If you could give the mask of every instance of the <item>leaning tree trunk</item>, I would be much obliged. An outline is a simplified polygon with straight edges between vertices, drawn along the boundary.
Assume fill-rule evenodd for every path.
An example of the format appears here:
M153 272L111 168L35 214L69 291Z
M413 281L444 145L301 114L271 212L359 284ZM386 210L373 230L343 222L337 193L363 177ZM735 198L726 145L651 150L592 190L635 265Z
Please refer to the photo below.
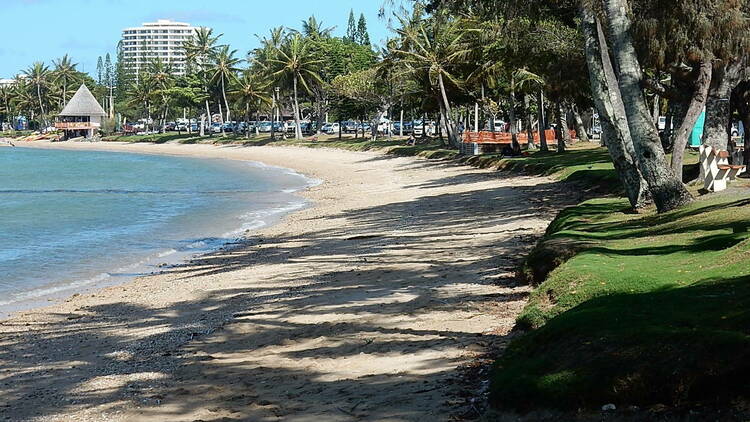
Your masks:
M442 100L444 104L445 114L443 117L446 119L445 122L449 144L453 147L458 147L459 145L458 138L455 127L452 120L452 114L450 104L448 100L446 91L442 75L442 73L438 73L438 79Z
M222 78L222 93L226 109L226 118L225 122L229 124L231 124L231 112L229 104L227 99L225 85L224 78Z
M557 146L557 152L560 153L565 152L566 148L566 140L570 137L567 126L567 119L565 115L566 114L561 102L559 99L555 102L556 108L556 118L557 126L556 130Z
M540 89L538 96L538 104L539 122L538 127L540 139L540 151L546 152L549 151L546 136L546 123L544 107L544 92Z
M209 136L211 136L211 132L210 127L212 119L211 117L209 104L209 100L207 99L205 100L206 114L206 126L209 127ZM204 129L205 128L201 127L201 136L204 136Z
M628 5L626 0L603 0L604 11L608 21L609 36L615 61L619 70L619 86L640 169L648 185L658 211L665 212L679 207L692 201L692 196L680 180L676 177L667 164L658 133L649 113L641 86L642 72L632 41L630 30L631 23L627 15Z
M294 99L294 110L295 116L294 114L295 122L295 139L302 139L302 133L301 128L299 106L297 88L297 76L295 75L293 79Z
M620 98L617 80L610 59L608 51L603 49L603 34L593 11L587 7L581 7L582 29L585 46L585 54L588 67L592 94L599 116L603 136L607 139L606 145L622 185L632 207L635 211L642 208L649 202L649 193L647 185L640 172L634 158L635 154L630 136L630 132L624 114L624 107Z
M682 118L681 123L674 135L673 152L671 162L672 171L680 181L683 177L683 162L685 149L690 135L706 103L709 87L712 77L712 65L710 60L703 60L700 65L697 77L694 84L694 91L691 97L687 110ZM668 127L665 126L665 132Z
M702 143L723 150L727 149L729 138L731 134L728 129L730 128L730 98L731 92L739 81L742 68L740 61L735 61L717 68L711 81L706 102L706 116Z

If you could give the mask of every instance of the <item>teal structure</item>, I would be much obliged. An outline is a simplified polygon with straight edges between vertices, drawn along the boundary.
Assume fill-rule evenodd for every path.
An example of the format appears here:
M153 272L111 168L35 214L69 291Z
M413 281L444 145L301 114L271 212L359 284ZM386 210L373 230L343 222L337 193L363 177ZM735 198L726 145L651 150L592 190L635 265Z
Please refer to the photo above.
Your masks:
M695 125L690 135L689 143L690 147L698 148L701 144L703 134L704 130L705 118L705 111L701 113L701 114L697 120Z

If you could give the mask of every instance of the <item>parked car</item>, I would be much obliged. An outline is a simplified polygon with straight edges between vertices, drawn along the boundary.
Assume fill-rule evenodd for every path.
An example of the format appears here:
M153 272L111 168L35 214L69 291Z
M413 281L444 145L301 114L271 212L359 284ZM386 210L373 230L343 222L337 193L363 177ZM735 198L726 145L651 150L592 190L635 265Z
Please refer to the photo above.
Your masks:
M406 134L412 133L413 129L413 123L408 121L404 121L403 124L403 133ZM393 123L392 128L393 134L400 134L401 132L401 122L399 121Z
M350 120L341 123L342 127L342 131L345 133L352 133L356 131L357 129L357 122Z
M330 123L324 126L324 132L327 134L331 135L335 135L339 133L340 129L340 124L338 123ZM327 129L325 129L326 127L327 125Z

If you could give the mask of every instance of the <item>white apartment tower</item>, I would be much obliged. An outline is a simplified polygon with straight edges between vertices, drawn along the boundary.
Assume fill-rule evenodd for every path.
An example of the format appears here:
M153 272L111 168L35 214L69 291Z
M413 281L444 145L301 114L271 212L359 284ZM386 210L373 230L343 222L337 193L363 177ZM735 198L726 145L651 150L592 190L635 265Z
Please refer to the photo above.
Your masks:
M127 28L123 30L121 45L124 64L129 71L137 74L141 71L147 69L150 62L158 57L164 62L171 63L175 75L181 75L185 74L186 58L184 43L193 37L197 29L189 24L160 19L156 22L145 23L140 27Z

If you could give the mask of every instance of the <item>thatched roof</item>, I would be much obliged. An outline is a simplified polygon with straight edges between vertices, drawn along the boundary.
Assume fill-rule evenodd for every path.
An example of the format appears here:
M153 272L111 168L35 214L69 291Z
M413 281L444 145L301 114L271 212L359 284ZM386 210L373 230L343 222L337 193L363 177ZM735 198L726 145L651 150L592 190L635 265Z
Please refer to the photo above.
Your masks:
M105 112L101 106L86 86L83 83L68 103L60 113L59 116L106 116Z

